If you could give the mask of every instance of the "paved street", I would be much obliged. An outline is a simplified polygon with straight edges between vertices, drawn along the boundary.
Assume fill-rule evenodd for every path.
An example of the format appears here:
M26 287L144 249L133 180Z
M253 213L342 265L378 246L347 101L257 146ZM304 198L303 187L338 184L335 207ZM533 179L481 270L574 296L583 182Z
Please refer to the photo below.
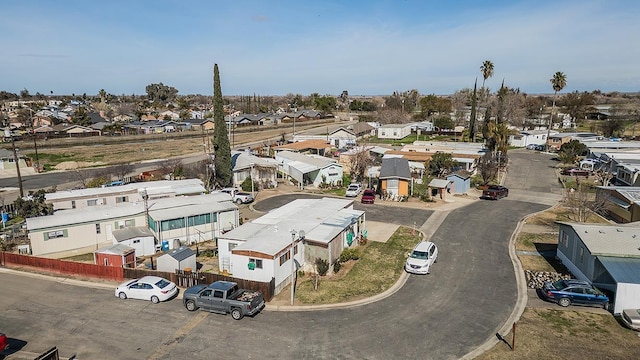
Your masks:
M450 211L430 238L439 245L439 260L429 276L411 276L401 290L381 301L353 308L318 311L285 312L265 311L253 318L234 321L228 316L186 311L178 300L156 305L140 301L122 301L115 297L112 289L94 289L57 283L0 272L2 288L12 290L0 297L0 328L10 336L27 342L23 350L32 354L57 344L63 357L76 353L79 359L122 359L229 358L233 357L298 359L302 358L363 359L416 358L451 359L461 357L493 337L509 316L516 302L515 276L508 253L508 243L518 221L525 215L548 207L548 199L540 196L526 196L527 199L541 199L539 203L521 201L511 196L497 201L473 201L470 205ZM520 169L510 167L507 185L517 192L535 190L539 193L554 186L553 175L547 166L552 162L543 154L524 153L512 155L514 167L520 164L540 168L531 170L526 181L511 179L512 174L525 173ZM409 225L415 221L424 220L443 212L382 206L367 207L367 219Z

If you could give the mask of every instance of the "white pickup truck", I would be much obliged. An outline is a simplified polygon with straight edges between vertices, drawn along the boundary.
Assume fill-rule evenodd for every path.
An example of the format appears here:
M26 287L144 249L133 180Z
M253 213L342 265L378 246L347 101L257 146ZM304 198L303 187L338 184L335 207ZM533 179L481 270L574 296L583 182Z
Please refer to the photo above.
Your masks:
M230 195L234 203L239 204L245 204L250 203L254 201L253 195L247 192L245 192L238 188L224 188L219 191Z

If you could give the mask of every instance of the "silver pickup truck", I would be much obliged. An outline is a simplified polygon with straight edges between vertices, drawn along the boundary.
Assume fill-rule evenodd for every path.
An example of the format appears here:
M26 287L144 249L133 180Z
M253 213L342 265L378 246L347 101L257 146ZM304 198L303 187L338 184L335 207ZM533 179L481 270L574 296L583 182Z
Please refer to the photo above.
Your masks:
M238 320L242 319L246 315L254 315L264 308L265 305L262 293L258 291L239 289L237 283L226 281L217 281L209 285L196 285L189 288L183 293L183 303L187 310L194 311L200 308L209 311L224 314L230 313L233 319Z

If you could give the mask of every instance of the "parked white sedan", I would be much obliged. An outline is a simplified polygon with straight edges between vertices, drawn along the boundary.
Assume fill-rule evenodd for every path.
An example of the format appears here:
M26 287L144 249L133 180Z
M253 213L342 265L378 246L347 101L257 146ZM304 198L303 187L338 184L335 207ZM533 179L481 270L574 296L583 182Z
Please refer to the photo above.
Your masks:
M115 289L115 296L116 296L123 300L128 298L146 300L156 303L170 299L177 294L178 290L177 286L172 282L163 278L155 276L145 276L139 279L135 279L121 284Z
M362 186L361 185L356 183L353 183L348 186L348 187L345 194L346 197L357 197L361 191L362 190Z
M428 274L433 263L437 262L438 250L434 243L426 241L423 241L414 247L411 253L409 253L405 266L405 272L417 274Z

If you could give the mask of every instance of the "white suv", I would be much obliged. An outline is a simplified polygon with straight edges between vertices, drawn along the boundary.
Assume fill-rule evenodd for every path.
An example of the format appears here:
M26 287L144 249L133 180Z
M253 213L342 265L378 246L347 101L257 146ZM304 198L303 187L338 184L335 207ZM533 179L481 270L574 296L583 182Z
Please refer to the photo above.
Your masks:
M362 189L361 185L359 184L353 183L348 186L348 187L345 194L346 197L354 197L358 196Z
M429 274L431 265L436 262L437 262L438 250L434 243L426 241L423 241L416 245L410 254L409 252L408 258L405 265L405 272L417 274Z

